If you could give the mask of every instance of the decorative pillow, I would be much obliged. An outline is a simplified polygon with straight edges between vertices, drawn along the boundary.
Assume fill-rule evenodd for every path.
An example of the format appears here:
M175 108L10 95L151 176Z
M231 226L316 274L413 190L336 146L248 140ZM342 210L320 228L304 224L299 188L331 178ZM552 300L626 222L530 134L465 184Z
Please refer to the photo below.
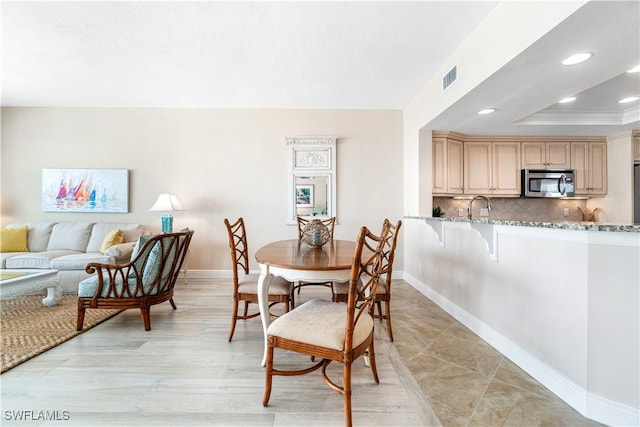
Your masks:
M116 229L109 232L105 237L100 248L100 252L104 254L110 247L119 244L123 243L123 239L124 235L122 230Z
M0 230L0 252L29 252L27 240L28 230L28 226L23 226L14 228Z
M126 243L117 244L109 247L104 253L105 255L114 257L119 258L126 258L130 259L136 242L124 242Z
M131 259L132 263L135 259L135 267L136 271L144 277L144 272L146 269L145 261L146 259L148 264L148 254L157 244L150 245L145 248L146 253L140 254L141 256L137 258L140 252L147 242L149 240L154 236L151 235L141 235L138 239L134 248L131 255Z
M150 235L141 235L138 239L135 245L131 255L131 262L135 259L138 254L140 250L144 245L152 236Z
M160 266L163 256L161 252L161 245L158 240L153 246L148 256L146 265L143 272L142 281L144 285L152 283L156 278L159 273Z

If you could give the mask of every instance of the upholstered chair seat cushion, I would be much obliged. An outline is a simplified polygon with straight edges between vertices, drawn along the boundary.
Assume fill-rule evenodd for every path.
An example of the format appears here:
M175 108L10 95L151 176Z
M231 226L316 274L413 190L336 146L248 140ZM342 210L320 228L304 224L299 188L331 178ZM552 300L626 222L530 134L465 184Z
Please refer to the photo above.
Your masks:
M345 328L347 312L345 304L337 303L321 299L313 299L282 315L272 322L268 328L267 334L314 345L340 350L344 350L345 336ZM373 320L370 315L364 313L355 326L353 338L353 347L356 347L365 341L373 329Z
M238 280L238 293L249 293L256 294L259 274L249 274L242 277ZM281 277L277 276L272 278L269 290L269 294L284 295L290 294L292 289L292 283L287 281Z

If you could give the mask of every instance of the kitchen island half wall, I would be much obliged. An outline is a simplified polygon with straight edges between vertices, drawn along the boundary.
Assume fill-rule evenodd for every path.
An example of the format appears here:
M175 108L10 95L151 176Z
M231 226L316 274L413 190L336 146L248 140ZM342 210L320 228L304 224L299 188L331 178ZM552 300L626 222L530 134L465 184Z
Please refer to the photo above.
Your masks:
M585 416L608 425L640 425L640 227L575 223L538 223L513 221L467 220L406 216L405 221L405 280L439 305Z

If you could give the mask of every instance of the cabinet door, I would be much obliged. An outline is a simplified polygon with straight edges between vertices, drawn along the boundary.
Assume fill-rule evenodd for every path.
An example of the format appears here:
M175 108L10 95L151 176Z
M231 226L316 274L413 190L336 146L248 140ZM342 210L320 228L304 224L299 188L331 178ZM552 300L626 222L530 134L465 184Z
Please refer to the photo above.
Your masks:
M546 168L553 169L569 169L571 164L571 146L569 142L548 142L546 145Z
M447 183L446 180L446 138L432 138L432 192L435 194L446 194Z
M432 155L433 159L432 180L432 190L434 194L463 194L463 143L457 140L437 137L432 139Z
M545 143L541 142L533 142L529 143L525 142L521 144L522 148L522 156L521 163L523 169L544 169L546 161L546 150Z
M587 143L573 142L575 143L571 143L571 155L572 159L571 164L575 172L574 183L576 195L588 195L588 181L589 159L589 144Z
M607 164L606 143L602 142L602 143L593 142L589 144L589 172L588 176L589 180L589 192L593 195L607 195Z
M636 135L634 138L635 153L634 160L635 163L640 163L640 135Z
M520 154L521 143L500 142L492 144L492 194L509 195L519 195L521 186L520 169Z
M463 178L463 142L458 140L448 139L447 142L447 177L448 185L447 190L448 194L463 194L464 183Z
M607 167L606 142L572 142L571 147L572 167L575 171L575 191L576 195L606 195L607 191Z
M478 142L464 143L464 194L491 194L492 167L491 156L491 143Z

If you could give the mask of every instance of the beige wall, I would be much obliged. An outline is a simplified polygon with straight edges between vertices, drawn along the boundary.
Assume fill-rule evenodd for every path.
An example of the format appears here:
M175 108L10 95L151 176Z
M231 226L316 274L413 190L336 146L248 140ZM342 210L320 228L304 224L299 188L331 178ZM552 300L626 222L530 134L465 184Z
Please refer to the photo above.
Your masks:
M2 108L1 157L2 225L16 221L88 221L139 222L159 232L161 212L148 212L160 192L171 192L178 196L186 210L174 213L174 228L189 227L195 229L189 268L204 270L230 270L228 244L223 219L244 216L247 225L251 255L267 241L297 237L295 226L286 226L287 171L285 137L308 135L337 136L337 238L354 239L360 226L365 224L377 230L385 217L395 220L402 217L402 111L142 109L38 108ZM130 213L124 214L44 213L40 205L42 168L124 168L130 171ZM402 242L396 260L396 271L402 271Z

